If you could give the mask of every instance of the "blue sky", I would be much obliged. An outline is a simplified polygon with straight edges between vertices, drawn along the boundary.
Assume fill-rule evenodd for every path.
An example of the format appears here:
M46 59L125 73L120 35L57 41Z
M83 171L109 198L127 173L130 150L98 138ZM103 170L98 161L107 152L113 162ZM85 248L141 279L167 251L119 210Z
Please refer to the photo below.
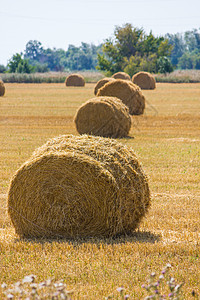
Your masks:
M151 29L156 36L168 33L175 33L200 28L200 0L100 0L30 0L0 0L0 64L6 65L8 61L15 53L24 51L26 44L29 40L37 40L41 42L44 48L51 47L60 48L67 50L69 43L78 46L83 42L98 44L102 42L113 34L116 25L121 26L126 23L130 23L136 27L143 27L147 34Z

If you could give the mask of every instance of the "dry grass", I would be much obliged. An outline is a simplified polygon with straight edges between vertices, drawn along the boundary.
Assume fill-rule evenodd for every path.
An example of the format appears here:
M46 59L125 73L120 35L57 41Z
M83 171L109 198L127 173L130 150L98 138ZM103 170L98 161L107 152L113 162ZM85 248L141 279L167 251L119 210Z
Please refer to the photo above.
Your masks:
M176 70L172 72L165 74L156 74L155 77L157 82L161 82L176 83L195 83L200 82L200 70Z
M117 239L98 239L78 240L74 242L65 240L20 240L15 234L6 213L6 196L10 178L16 170L31 154L35 148L43 144L47 139L62 134L76 134L73 117L78 107L93 96L94 84L88 84L83 88L68 89L62 84L6 84L6 95L0 99L0 141L1 145L0 178L0 283L5 282L9 284L22 279L25 275L36 274L38 282L51 277L57 280L63 279L69 289L74 291L73 299L101 299L113 293L116 300L119 295L118 287L123 286L132 299L143 299L147 294L141 286L152 271L159 273L167 263L171 263L172 267L171 274L178 282L185 282L182 288L183 294L183 299L198 299L200 295L199 285L200 279L200 192L199 188L200 176L200 84L157 84L156 90L144 92L147 102L147 107L143 116L136 116L132 118L133 124L130 134L131 138L119 140L124 144L132 146L143 165L144 170L149 176L149 182L152 195L152 207L149 213L140 226L140 230L131 236L118 237ZM199 295L195 297L191 296L193 291ZM4 298L0 287L0 298Z
M23 73L0 73L0 78L6 83L64 83L67 76L71 74L70 72L47 72L45 73L33 73L29 74ZM78 71L78 73L82 75L87 83L95 83L102 78L103 78L103 74L97 71Z

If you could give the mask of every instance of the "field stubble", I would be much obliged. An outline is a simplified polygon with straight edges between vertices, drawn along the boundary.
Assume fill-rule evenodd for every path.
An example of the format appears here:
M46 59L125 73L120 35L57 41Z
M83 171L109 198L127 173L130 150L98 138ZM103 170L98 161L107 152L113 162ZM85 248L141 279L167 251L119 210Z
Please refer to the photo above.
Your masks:
M152 207L136 233L111 240L105 239L93 239L72 241L60 240L47 241L43 240L24 241L15 236L14 230L6 213L6 196L11 176L31 154L35 148L43 144L48 139L63 134L77 134L73 120L77 108L87 100L93 97L94 84L88 84L83 88L67 88L62 84L6 84L6 95L0 99L0 131L1 154L0 164L1 168L0 181L0 282L10 284L30 274L35 274L38 280L43 280L48 278L63 279L69 288L74 290L74 299L100 299L111 294L117 299L117 288L123 286L132 299L141 299L147 295L141 287L151 272L159 273L168 262L172 265L171 275L179 282L184 282L182 289L185 299L193 299L192 292L198 293L200 298L200 273L199 269L200 261L200 193L199 189L200 171L200 84L157 84L157 88L152 91L143 91L147 100L147 107L143 116L132 116L132 128L130 132L130 138L119 140L124 144L133 147L149 178L149 183L152 196ZM0 287L0 298L2 298L2 292Z

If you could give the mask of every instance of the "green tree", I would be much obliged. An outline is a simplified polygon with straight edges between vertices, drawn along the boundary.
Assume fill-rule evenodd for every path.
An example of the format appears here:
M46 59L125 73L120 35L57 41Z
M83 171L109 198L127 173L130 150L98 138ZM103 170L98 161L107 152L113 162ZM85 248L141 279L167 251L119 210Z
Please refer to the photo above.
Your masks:
M173 69L174 69L172 64L169 58L165 56L161 56L163 57L158 58L157 63L157 72L162 73L169 73L173 71Z
M142 60L141 56L137 55L133 56L132 56L128 59L126 56L124 59L124 72L126 72L128 74L132 77L135 73L139 72L140 68L140 65Z
M153 54L146 55L145 54L141 60L140 64L139 71L143 70L144 71L152 73L156 73L157 71L157 55L155 53L151 53Z
M200 34L197 29L195 29L191 31L187 31L184 33L184 37L186 45L186 50L190 52L196 49L200 50Z
M142 39L143 39L143 29L138 28L134 28L131 24L128 23L121 27L117 26L116 25L114 33L114 37L107 39L102 48L103 54L98 54L98 64L97 69L112 73L117 72L122 70L124 65L124 58L127 58L127 60L132 56L133 56L140 51Z
M36 40L31 40L26 44L26 48L24 54L24 58L30 59L29 60L31 63L36 60L39 61L42 55L44 50L42 46L41 42L40 42Z
M0 73L2 73L6 72L6 67L4 65L0 64Z
M82 42L80 47L77 47L73 45L69 45L66 54L66 59L64 63L66 68L70 70L84 70L82 69L88 70L95 69L95 68L97 64L97 53L101 51L101 45L97 46L91 44L84 43Z
M161 39L157 49L157 56L160 57L166 57L170 56L171 52L173 48L172 45L170 45L168 40L167 39L163 40L165 39L162 40Z
M171 61L174 66L177 66L178 62L178 60L183 54L186 50L186 44L184 40L183 35L179 33L173 34L169 34L169 33L165 35L169 43L172 47L172 50L170 56Z
M105 71L108 75L123 70L131 75L141 70L145 71L146 70L150 72L156 72L157 60L160 57L169 56L171 52L172 48L167 39L163 37L156 37L150 32L148 36L144 32L142 28L135 28L130 24L128 23L121 27L116 26L114 33L114 38L107 39L103 46L103 54L98 54L98 64L97 69Z
M18 67L18 66L22 60L22 53L16 53L16 55L15 53L9 61L8 64L7 68L8 66L8 72L11 73L15 73Z
M22 53L17 53L13 55L11 59L10 59L7 68L8 66L8 72L11 73L30 73L34 71L34 70L33 66L30 65L28 60L22 58Z
M142 70L148 72L152 73L156 73L157 71L157 55L155 54L151 54L149 55L145 55L142 57L138 55L132 56L129 59L125 58L125 64L124 71L130 75L131 77L136 73Z
M28 71L32 72L34 69L34 72L46 72L50 70L52 71L75 70L91 70L96 68L97 62L97 53L102 53L102 45L95 46L95 45L82 42L80 48L70 44L67 51L62 49L50 48L44 49L40 41L35 40L31 40L26 44L26 48L24 52L24 59L28 61L24 62L21 62L22 57L22 53L17 54L13 57L9 63L9 72L23 72ZM32 67L29 68L30 64Z
M64 66L61 63L61 57L65 56L65 51L63 49L59 49L53 48L54 49L48 48L44 50L43 55L43 63L47 65L50 70L55 71L62 71L64 70Z
M16 70L16 73L32 73L34 69L33 66L30 65L28 61L29 60L23 59L24 60L20 61Z
M178 63L178 68L183 69L200 69L200 52L196 49L191 52L187 51L179 58Z
M114 32L115 39L113 45L118 51L121 57L125 57L129 58L131 56L136 54L136 52L140 52L140 46L143 40L143 38L144 32L142 28L135 28L130 24L128 23L121 27L117 25Z
M187 31L181 34L180 33L172 34L166 34L165 36L169 41L169 42L173 47L172 52L171 50L170 58L172 63L175 67L187 69L188 68L192 69L191 68L195 69L198 68L198 59L200 51L200 34L198 30L196 29L191 30L193 31Z
M142 46L141 56L145 53L147 55L154 53L156 53L158 49L159 43L159 42L164 39L162 39L158 38L160 39L155 38L153 34L152 35L152 31L150 31L149 35L146 35L143 41Z

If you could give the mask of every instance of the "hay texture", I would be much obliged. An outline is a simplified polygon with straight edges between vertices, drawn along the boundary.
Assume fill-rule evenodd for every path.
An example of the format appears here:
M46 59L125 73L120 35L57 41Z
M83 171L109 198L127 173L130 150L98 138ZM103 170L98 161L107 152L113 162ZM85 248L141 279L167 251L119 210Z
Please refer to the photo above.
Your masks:
M87 134L100 136L107 137L119 138L127 136L131 127L131 118L129 114L129 111L127 106L123 104L121 100L115 97L109 97L103 96L101 97L96 97L89 100L85 103L77 110L74 121L75 121L77 131L81 134Z
M97 96L109 96L116 97L122 100L122 101L129 109L129 113L132 115L138 115L143 114L145 107L145 98L141 90L138 86L134 84L130 81L120 80L122 79L116 79L116 80L106 83L103 87L98 90Z
M64 135L50 140L35 151L30 159L22 165L11 180L8 196L8 212L17 233L20 237L63 237L70 238L96 236L97 237L110 236L135 230L150 206L150 196L147 178L133 151L122 144L112 139L85 135L78 136Z
M105 83L109 82L114 80L115 79L110 77L106 77L104 78L99 80L96 84L94 90L94 94L96 95L98 91L98 89L102 87L104 84L105 86Z
M79 74L72 74L68 76L65 81L65 85L68 86L85 86L85 81L83 76Z
M155 79L152 74L151 74L147 72L139 72L134 75L133 74L132 81L133 83L137 85L142 89L155 89L156 87L156 83Z
M2 80L0 80L0 96L4 96L5 92L5 86Z
M118 72L114 74L113 73L112 78L116 79L131 80L130 76L126 73L124 72Z

